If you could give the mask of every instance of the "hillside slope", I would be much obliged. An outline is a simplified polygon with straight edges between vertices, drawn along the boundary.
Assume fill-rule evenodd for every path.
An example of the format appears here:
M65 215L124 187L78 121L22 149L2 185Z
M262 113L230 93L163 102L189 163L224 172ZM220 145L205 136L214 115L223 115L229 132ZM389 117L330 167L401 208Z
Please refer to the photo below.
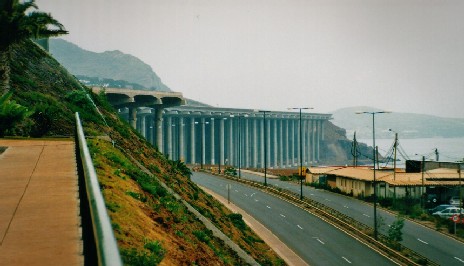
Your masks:
M85 88L54 59L30 41L15 46L11 62L13 99L34 111L34 115L7 133L19 136L72 136L74 129L74 112L78 111L81 117L107 207L125 265L154 265L159 263L165 265L240 265L244 262L217 238L177 200L162 187L158 181L140 170L129 157L134 158L148 169L158 179L166 184L211 221L243 249L262 265L281 265L285 263L244 224L243 220L201 190L197 185L190 181L189 170L183 163L170 161L141 137L125 122L120 119L106 100L105 96L92 94L90 90ZM115 146L105 140L109 138L115 141Z
M171 91L168 87L161 82L161 80L148 64L145 63L138 58L128 54L125 54L120 51L106 51L102 53L98 53L85 50L74 44L61 39L50 39L50 53L64 66L74 75L79 76L86 76L90 78L110 79L117 80L122 80L141 85L148 89L162 91Z

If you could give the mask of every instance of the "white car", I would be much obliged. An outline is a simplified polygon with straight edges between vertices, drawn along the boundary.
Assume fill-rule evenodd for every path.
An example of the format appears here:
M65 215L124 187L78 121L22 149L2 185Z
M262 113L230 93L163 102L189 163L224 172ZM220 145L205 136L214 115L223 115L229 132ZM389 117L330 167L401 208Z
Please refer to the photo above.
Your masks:
M456 214L459 214L464 215L464 209L456 207L450 207L443 210L439 211L438 211L432 214L439 216L443 218L449 218Z

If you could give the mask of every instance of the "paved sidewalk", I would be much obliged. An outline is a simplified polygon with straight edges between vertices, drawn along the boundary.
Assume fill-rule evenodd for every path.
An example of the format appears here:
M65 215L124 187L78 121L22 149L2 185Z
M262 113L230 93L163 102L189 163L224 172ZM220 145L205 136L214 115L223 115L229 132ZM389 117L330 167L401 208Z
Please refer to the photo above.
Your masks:
M0 265L83 265L82 246L79 211L78 190L74 144L73 140L16 140L0 139L0 146L8 147L6 151L0 154Z

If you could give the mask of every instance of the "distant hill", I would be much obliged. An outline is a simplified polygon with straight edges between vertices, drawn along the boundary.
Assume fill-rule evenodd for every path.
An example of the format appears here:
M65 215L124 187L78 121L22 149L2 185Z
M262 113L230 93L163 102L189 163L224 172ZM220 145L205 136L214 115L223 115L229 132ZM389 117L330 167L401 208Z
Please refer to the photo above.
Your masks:
M400 138L426 138L441 137L445 138L464 137L464 119L452 118L446 118L428 115L409 113L390 113L388 114L379 114L375 116L375 129L377 138L390 138L394 135L389 129L399 133ZM337 110L333 113L333 118L332 122L336 125L345 129L347 133L347 137L351 139L355 130L357 133L357 138L361 139L372 138L372 115L362 114L355 114L359 111L381 111L377 109L369 107L351 107Z
M138 58L128 54L125 54L120 51L106 51L102 53L98 53L85 50L70 42L60 39L51 39L49 45L50 53L66 68L74 75L79 76L79 79L87 81L104 80L112 80L121 83L127 82L132 87L140 89L139 87L152 90L163 91L172 91L168 87L161 82L161 80L148 64L145 63ZM96 84L87 84L91 86Z

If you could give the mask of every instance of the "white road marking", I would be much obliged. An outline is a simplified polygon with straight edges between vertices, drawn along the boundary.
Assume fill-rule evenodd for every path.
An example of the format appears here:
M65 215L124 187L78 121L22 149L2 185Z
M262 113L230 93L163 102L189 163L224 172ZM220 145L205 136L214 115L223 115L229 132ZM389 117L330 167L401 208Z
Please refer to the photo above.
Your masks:
M248 197L248 194L243 194L247 197Z
M265 206L269 209L271 209L271 207L269 206Z
M257 192L253 193L252 193L250 197L253 197L256 193Z
M457 257L453 257L462 263L464 263L464 260Z
M331 200L326 198L325 200L330 202Z
M309 194L312 196L314 196L314 194L312 193Z
M421 242L428 245L428 243L418 238L417 240L420 242Z
M281 217L286 218L286 216L282 214L280 214Z
M345 205L342 207L346 208L350 208L348 206Z
M370 217L369 215L365 214L363 214L363 216Z
M351 260L350 262L347 258L343 257L342 257L344 260L350 264L351 264Z
M238 192L238 190L235 190L235 192Z
M299 225L297 225L297 227L303 230L303 228Z
M255 199L255 202L258 202L258 199Z

